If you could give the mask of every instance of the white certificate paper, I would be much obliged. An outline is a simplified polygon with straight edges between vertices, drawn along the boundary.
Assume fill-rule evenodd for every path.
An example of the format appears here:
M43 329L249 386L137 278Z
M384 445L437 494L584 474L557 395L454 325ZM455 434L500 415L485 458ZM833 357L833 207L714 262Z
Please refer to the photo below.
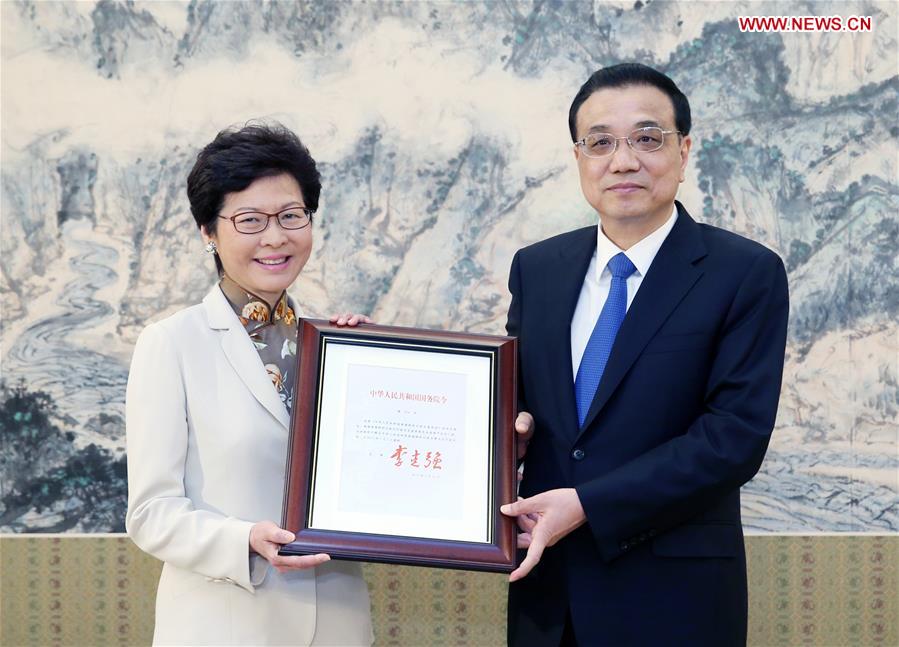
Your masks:
M490 543L491 451L491 359L487 353L441 353L398 348L394 345L360 345L328 341L323 357L322 390L313 476L314 492L309 528Z

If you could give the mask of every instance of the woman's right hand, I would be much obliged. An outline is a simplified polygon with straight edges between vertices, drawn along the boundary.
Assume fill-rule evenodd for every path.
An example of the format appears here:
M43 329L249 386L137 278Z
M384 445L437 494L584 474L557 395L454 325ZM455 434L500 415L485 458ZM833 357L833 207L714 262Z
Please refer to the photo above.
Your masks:
M329 554L321 554L297 556L281 556L277 554L281 545L294 541L295 535L289 531L281 528L271 521L263 521L255 524L251 527L249 538L250 549L263 557L280 572L312 568L330 560Z

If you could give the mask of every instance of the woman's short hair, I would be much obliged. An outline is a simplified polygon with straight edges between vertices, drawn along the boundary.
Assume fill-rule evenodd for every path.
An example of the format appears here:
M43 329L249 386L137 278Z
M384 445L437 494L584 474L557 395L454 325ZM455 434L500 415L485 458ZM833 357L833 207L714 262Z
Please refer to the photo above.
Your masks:
M242 191L259 178L288 173L296 180L301 189L306 208L317 210L321 187L320 175L314 160L306 147L294 133L279 123L248 123L240 128L233 127L220 131L213 141L200 151L187 180L187 191L191 212L198 227L204 227L211 234L216 232L218 218L227 194ZM223 272L220 260L216 254L215 260L218 271Z

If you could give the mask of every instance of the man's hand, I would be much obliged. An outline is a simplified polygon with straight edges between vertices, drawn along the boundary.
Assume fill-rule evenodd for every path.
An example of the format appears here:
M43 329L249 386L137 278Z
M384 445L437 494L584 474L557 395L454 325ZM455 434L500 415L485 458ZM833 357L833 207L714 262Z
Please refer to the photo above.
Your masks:
M519 460L524 458L529 441L533 435L535 427L533 418L531 414L527 412L520 412L517 417L515 423L515 429L517 433L517 457Z
M262 521L253 525L250 531L249 540L250 549L259 554L280 572L312 568L330 560L329 554L321 554L298 556L281 556L277 554L281 545L294 541L295 535L289 531L281 528L271 521Z
M554 544L586 522L586 517L575 489L571 488L550 490L501 507L501 512L508 516L515 516L519 526L524 532L519 536L519 548L528 548L527 555L518 568L510 574L509 581L514 582L526 576L539 561L545 548Z

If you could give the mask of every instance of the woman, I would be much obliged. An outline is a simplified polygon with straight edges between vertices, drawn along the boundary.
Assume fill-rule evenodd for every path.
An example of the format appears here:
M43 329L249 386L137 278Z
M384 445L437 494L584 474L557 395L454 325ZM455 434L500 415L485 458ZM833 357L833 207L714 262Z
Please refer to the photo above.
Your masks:
M274 522L281 514L290 408L306 404L292 401L296 344L296 315L286 292L306 263L312 247L312 216L317 207L321 184L315 162L296 135L280 126L249 125L238 130L225 130L201 151L187 181L191 211L222 278L201 303L148 326L139 337L133 357L126 398L129 501L125 527L138 547L165 562L157 591L154 644L214 644L369 645L372 640L368 592L358 564L330 561L327 555L278 557L278 547L295 537ZM331 320L343 326L369 321L364 317L346 314Z

